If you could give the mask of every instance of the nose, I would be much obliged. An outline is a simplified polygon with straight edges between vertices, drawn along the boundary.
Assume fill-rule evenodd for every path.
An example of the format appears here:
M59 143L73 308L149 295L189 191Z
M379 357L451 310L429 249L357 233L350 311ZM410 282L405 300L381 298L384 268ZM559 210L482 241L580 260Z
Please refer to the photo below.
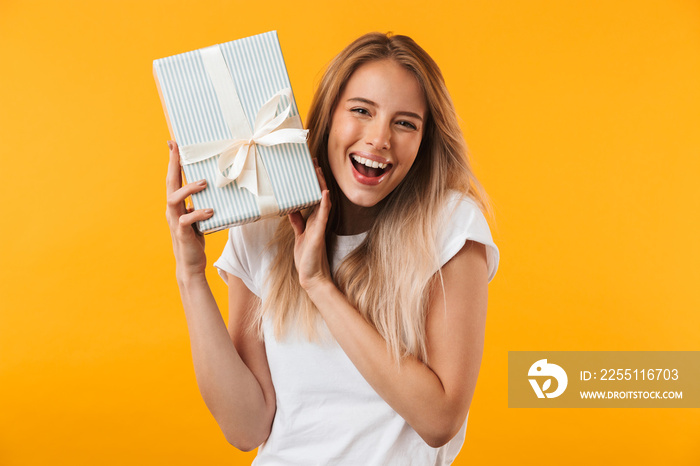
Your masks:
M366 143L378 150L386 150L390 149L391 143L391 129L389 124L378 119L376 119L368 125L365 137Z

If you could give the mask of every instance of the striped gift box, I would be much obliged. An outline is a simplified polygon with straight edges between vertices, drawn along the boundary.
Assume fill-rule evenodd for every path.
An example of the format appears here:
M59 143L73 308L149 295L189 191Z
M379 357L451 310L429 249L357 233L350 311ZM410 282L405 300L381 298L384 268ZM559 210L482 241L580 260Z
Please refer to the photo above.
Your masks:
M198 50L160 59L154 61L154 74L172 138L176 141L183 152L209 145L225 145L230 141L250 139L250 135L236 134L241 124L257 134L256 118L271 97L283 90L291 88L276 32L274 31ZM209 233L275 215L282 215L314 205L320 201L321 194L311 157L304 137L300 140L272 145L252 144L242 150L248 157L245 167L249 168L254 162L259 185L266 187L268 196L257 195L239 178L222 186L217 185L223 178L218 172L228 177L234 169L222 170L219 163L225 156L219 151L200 160L182 160L185 178L189 181L207 179L208 185L205 190L191 197L195 209L214 208L214 217L196 224L201 232ZM288 113L283 127L300 129L291 131L302 132L300 117L290 90L287 95L280 97L276 110L272 104L272 116L279 115L285 108ZM211 70L207 56L213 51L219 59L234 98L222 90ZM227 108L231 106L229 100L238 100L240 112L232 117L227 115ZM261 201L273 198L272 208Z

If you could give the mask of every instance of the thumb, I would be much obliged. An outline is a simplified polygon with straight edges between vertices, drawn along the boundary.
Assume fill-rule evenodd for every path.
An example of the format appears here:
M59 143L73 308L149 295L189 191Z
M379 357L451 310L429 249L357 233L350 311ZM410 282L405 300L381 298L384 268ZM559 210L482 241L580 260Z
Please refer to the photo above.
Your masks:
M304 233L306 223L300 211L298 211L288 214L288 218L293 229L295 236L299 236Z
M328 220L331 206L330 197L329 191L327 189L322 191L322 198L318 213L319 217L318 221L325 227Z

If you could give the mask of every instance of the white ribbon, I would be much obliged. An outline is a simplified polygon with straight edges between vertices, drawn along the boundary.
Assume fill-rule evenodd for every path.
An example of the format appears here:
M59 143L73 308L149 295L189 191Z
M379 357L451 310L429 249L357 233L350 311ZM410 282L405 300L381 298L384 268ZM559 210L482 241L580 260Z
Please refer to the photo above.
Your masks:
M200 51L205 68L212 82L225 120L231 131L233 138L188 145L180 148L181 164L185 165L195 163L219 155L215 185L220 188L236 180L239 187L244 188L256 196L262 216L279 211L269 179L262 163L255 149L255 145L270 146L289 143L305 143L309 130L303 130L299 116L290 117L292 99L291 88L283 89L276 93L261 107L256 116L254 130L251 130L239 100L235 85L218 46L212 46ZM289 103L279 114L275 114L281 98L286 97Z

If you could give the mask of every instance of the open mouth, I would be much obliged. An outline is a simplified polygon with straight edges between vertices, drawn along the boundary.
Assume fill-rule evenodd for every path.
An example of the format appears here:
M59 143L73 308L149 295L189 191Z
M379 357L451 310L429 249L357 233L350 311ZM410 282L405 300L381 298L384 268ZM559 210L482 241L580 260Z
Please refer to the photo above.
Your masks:
M356 155L352 155L351 158L352 163L356 171L363 176L369 178L379 178L392 167L392 165L370 160Z

